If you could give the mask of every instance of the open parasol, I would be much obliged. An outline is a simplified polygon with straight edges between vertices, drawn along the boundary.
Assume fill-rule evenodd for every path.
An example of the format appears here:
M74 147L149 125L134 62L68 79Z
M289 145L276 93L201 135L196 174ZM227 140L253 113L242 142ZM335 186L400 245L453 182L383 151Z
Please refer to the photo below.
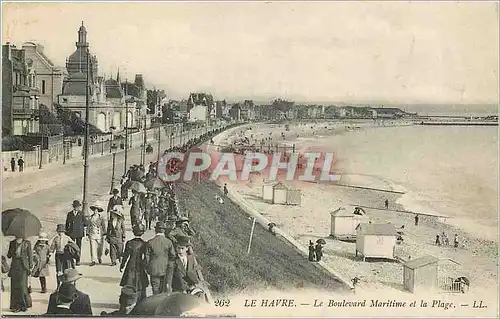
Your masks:
M145 187L142 183L135 181L133 181L130 186L129 189L140 193L147 193L147 191Z
M27 210L17 208L13 209L9 209L2 212L2 231L5 236L13 236L22 238L26 238L34 236L38 236L42 227L40 221L37 217Z
M318 244L326 245L326 241L322 238L319 239L315 242Z
M145 182L144 186L148 189L161 189L165 187L165 185L163 181L161 179L157 178L153 178Z

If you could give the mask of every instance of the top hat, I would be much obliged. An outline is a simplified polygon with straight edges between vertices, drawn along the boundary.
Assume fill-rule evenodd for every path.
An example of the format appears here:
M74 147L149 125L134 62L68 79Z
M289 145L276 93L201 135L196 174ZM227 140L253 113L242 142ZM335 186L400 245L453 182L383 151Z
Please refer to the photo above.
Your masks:
M112 194L115 195L119 194L119 190L115 188L115 189L112 190Z
M74 200L72 204L72 205L74 208L82 206L81 205L81 204L79 200Z
M65 232L65 225L63 224L58 224L56 230L56 232Z
M73 301L74 300L78 297L76 288L75 287L72 283L68 282L63 282L60 286L57 293L57 297L64 303Z
M38 240L43 241L49 241L47 233L43 232L42 231L39 235L39 236Z
M81 278L82 278L83 275L79 273L74 269L71 268L69 269L64 270L63 275L62 282L73 282Z
M158 221L155 226L155 229L159 230L164 229L166 229L166 226L164 222Z
M99 212L103 212L104 210L100 205L96 204L95 205L91 205L90 208L92 210L97 210Z

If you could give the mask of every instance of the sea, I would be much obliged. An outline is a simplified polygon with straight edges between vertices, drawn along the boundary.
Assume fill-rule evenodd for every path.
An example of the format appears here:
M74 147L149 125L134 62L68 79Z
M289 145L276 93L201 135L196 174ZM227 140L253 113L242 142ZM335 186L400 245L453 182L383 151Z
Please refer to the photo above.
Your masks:
M452 217L449 222L481 238L498 241L498 173L499 167L498 154L498 127L464 126L416 126L409 126L368 128L331 137L329 144L338 158L334 168L342 173L365 176L370 185L363 185L363 179L357 179L358 186L371 186L375 178L385 187L406 192L399 201L408 211L433 213Z

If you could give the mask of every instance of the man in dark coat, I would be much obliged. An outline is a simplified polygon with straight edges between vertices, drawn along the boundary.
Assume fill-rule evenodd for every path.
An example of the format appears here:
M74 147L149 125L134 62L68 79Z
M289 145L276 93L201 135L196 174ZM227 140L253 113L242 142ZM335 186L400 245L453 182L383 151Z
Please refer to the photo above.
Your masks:
M19 172L23 172L24 166L24 161L22 157L18 159L18 162Z
M120 284L123 287L128 286L133 287L137 294L138 302L146 297L146 289L149 284L149 280L146 271L145 263L146 243L141 237L145 231L144 225L138 224L133 227L133 233L135 237L126 243L120 267L120 273L125 268Z
M169 291L171 287L167 285L167 275L168 265L175 257L175 251L171 240L166 238L164 232L166 227L163 222L157 222L155 228L156 236L147 242L147 247L145 256L147 268L150 278L153 294L158 294Z
M187 237L179 237L175 245L176 253L176 257L169 265L167 277L167 283L170 285L173 292L184 292L188 293L204 280L201 273L201 269L195 257L187 253L188 249L191 245Z
M118 316L122 317L130 314L131 312L136 306L139 301L138 300L137 294L134 287L128 286L122 287L121 293L119 299L119 309L115 311L109 313L105 312L106 311L101 312L101 316ZM145 314L140 314L143 315Z
M75 300L71 303L70 308L71 313L75 314L82 315L92 316L92 310L90 298L88 295L76 289L76 296ZM63 283L68 283L72 284L76 287L76 281L82 277L82 274L80 274L74 269L68 269L64 271L62 281L63 279ZM58 296L58 290L50 295L46 314L50 315L57 314Z
M65 226L66 233L77 245L81 251L82 238L85 237L85 232L86 222L85 217L83 213L80 209L81 205L78 200L74 200L72 206L73 206L73 210L67 213L67 216ZM76 266L80 266L80 257L76 261Z
M118 195L119 193L118 189L113 189L112 194L113 192L113 196L109 199L107 209L107 216L109 220L111 210L116 206L114 205L123 205L123 201L121 197Z

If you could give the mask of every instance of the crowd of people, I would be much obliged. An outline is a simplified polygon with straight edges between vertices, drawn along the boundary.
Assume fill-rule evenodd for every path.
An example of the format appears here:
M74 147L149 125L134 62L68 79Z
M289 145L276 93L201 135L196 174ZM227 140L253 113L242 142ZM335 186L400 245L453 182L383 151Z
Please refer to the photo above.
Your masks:
M50 241L46 232L41 232L33 250L29 239L17 238L10 242L7 256L2 256L2 273L6 273L11 279L11 292L10 309L14 312L24 312L32 306L31 293L31 277L39 278L41 293L48 293L47 278L51 275L49 266L52 256L55 263L57 287L55 292L50 295L46 315L93 315L90 296L76 289L76 283L83 275L77 270L81 263L82 240L88 238L90 253L90 267L103 264L103 256L109 256L109 266L114 267L118 266L122 276L119 284L122 288L119 300L119 309L111 313L100 313L104 315L128 315L144 301L156 295L177 293L193 295L209 303L211 297L193 248L192 239L197 234L190 225L190 217L180 211L173 183L164 183L157 178L156 163L150 163L147 174L144 165L133 165L123 177L120 190L114 189L106 207L97 203L90 205L90 216L85 216L81 209L82 205L77 199L72 202L72 210L66 214L66 223L56 225L56 234ZM181 147L172 148L165 152L179 151L185 152L219 131L215 130L198 138L191 140ZM124 204L127 200L130 208L129 217L134 238L126 241L126 234ZM153 238L143 239L144 234L153 228L154 232ZM153 296L147 296L146 289L151 286ZM134 183L147 186L134 188ZM8 266L7 258L12 260Z

